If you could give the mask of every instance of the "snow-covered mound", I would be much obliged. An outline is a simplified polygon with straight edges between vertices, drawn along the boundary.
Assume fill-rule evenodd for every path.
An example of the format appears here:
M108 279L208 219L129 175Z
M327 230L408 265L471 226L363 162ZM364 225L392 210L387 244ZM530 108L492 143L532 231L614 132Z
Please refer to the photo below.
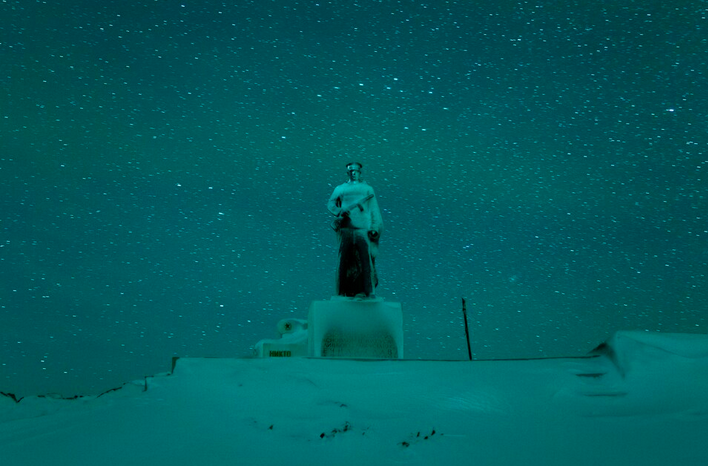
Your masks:
M8 396L0 397L0 457L2 466L53 465L315 465L319 464L414 465L624 465L705 466L708 458L708 336L620 332L586 358L504 361L391 361L308 359L178 359L172 374L148 378L98 396L63 399L32 397L17 401Z

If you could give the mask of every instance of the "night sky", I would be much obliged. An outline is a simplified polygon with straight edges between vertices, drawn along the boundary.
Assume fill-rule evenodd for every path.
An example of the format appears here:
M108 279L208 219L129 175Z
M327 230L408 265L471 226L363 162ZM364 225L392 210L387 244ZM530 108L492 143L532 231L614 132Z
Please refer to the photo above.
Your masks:
M345 162L361 161L365 178L376 190L386 226L380 243L378 296L403 303L407 358L467 359L460 298L467 298L474 356L486 359L584 354L619 329L698 333L708 332L708 3L704 1L352 1L251 0L217 1L4 0L0 8L0 391L22 395L96 393L144 376L169 370L171 356L248 357L258 339L276 337L275 324L284 317L306 318L309 303L334 295L336 242L325 205L334 187L346 180Z

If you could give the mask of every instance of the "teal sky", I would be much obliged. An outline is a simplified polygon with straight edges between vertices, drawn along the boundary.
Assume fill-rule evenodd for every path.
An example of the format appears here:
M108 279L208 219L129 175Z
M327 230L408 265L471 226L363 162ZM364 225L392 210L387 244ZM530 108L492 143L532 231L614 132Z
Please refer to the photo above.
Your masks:
M381 243L379 296L403 303L407 358L466 359L460 298L466 296L472 322L473 350L480 359L582 354L619 329L705 333L707 325L708 228L706 224L708 11L705 2L541 2L365 1L355 2L255 1L33 2L8 0L0 5L0 206L0 390L21 393L92 393L168 368L171 356L245 356L259 339L275 337L275 324L283 317L306 318L309 302L333 295L336 246L325 204L334 186L345 180L344 163L354 160L364 163L364 176L377 190L386 228Z

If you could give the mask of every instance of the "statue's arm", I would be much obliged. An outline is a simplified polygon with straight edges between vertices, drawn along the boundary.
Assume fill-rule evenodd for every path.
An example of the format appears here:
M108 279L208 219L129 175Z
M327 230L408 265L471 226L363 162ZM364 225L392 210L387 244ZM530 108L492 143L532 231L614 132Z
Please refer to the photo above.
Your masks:
M338 216L341 211L341 199L338 186L333 192L327 204L328 209L333 215Z
M371 193L375 195L369 202L369 206L371 214L371 229L379 235L383 232L383 222L381 214L376 195L374 194L373 187Z

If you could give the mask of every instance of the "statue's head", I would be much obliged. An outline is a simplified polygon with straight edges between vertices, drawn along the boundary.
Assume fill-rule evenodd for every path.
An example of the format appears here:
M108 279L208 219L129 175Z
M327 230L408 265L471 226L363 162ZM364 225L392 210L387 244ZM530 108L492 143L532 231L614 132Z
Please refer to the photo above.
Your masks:
M348 174L351 181L359 181L361 177L361 170L363 166L360 162L353 162L346 165Z

